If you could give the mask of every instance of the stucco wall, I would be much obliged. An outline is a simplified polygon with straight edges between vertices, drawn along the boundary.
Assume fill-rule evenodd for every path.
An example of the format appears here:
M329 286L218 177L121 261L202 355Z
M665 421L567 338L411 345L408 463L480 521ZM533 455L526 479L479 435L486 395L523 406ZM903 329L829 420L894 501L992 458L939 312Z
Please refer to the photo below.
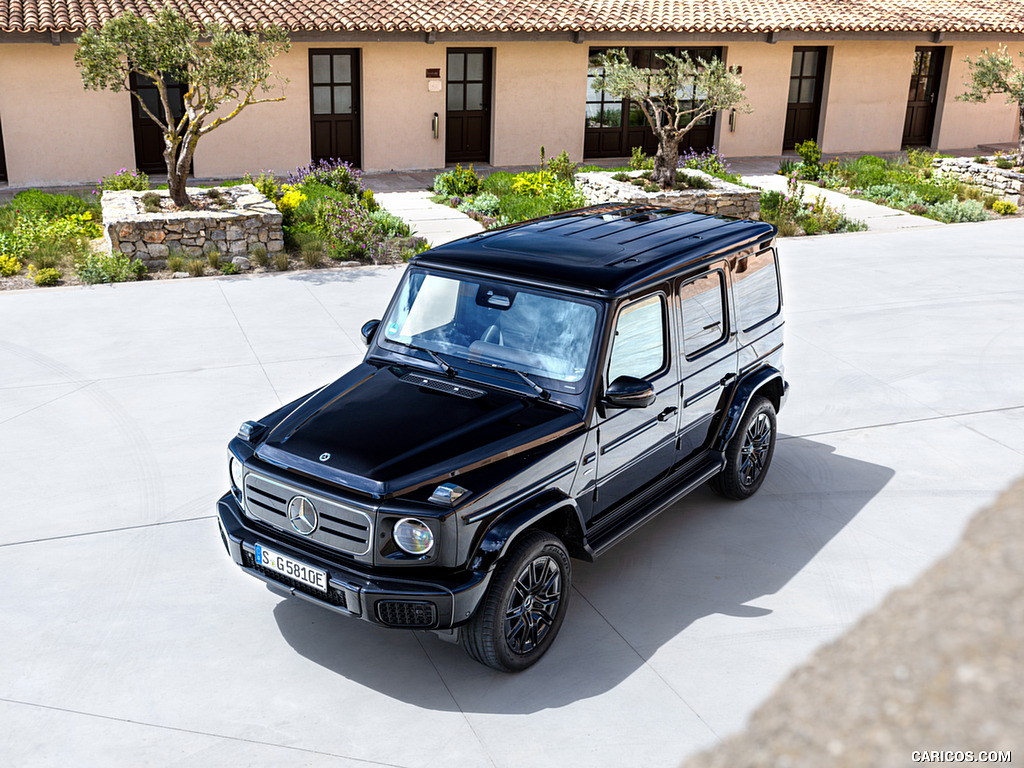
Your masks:
M820 130L822 150L827 153L837 153L861 151L899 151L901 144L915 44L906 42L847 42L835 43L832 53L829 83L829 102ZM817 44L826 45L827 40Z
M991 97L987 103L975 104L955 101L955 97L965 91L965 84L968 80L968 66L963 60L968 56L975 60L984 48L997 49L997 44L954 43L951 52L947 47L947 56L951 53L949 63L949 75L938 134L938 145L940 149L947 149L973 147L980 143L1001 143L1017 141L1017 110L1015 105L1006 103L1006 97L1002 95ZM1023 47L1018 43L1007 47L1014 54Z
M251 105L230 121L200 139L194 157L194 172L197 177L219 177L236 176L248 171L272 170L282 175L310 162L310 141L308 66L308 45L294 44L290 52L273 59L274 71L288 81L283 87L285 101ZM273 97L283 94L279 87L263 97Z
M84 90L74 59L75 45L3 44L0 48L0 112L9 185L16 186L77 182L94 184L100 176L125 167L134 167L134 149L129 94Z
M495 64L492 148L492 162L496 165L518 165L539 164L540 146L544 145L548 158L566 149L574 161L581 161L584 135L587 68L590 45L565 42L515 42L495 45Z
M726 157L744 157L780 154L785 126L786 111L793 46L781 43L772 45L765 43L730 43L725 52L725 60L728 65L742 68L741 77L746 87L745 94L753 111L749 114L738 111L735 117L735 131L729 131L728 113L720 114L719 149Z

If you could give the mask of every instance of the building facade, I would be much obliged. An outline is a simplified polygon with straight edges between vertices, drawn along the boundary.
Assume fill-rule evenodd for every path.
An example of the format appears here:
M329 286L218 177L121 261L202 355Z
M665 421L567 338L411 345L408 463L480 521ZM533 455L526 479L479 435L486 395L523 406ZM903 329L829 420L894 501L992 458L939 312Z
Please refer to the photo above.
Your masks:
M538 20L537 4L516 0L500 4L452 1L432 18L428 9L411 20L372 17L380 3L338 4L365 28L325 29L315 10L279 21L291 29L292 50L275 60L275 70L286 79L285 101L254 106L200 141L192 168L197 177L228 177L266 169L283 173L321 157L340 157L368 171L439 168L456 162L503 166L537 164L542 145L549 157L565 148L573 159L626 156L635 145L654 151L653 136L636 109L597 90L598 55L622 47L636 64L649 65L664 51L719 58L740 69L752 112L721 113L694 129L688 139L695 150L715 145L728 157L773 156L810 137L827 153L894 152L907 145L949 150L1017 140L1016 108L999 97L980 105L955 101L968 75L965 59L1003 44L1024 48L1024 4L1018 0L970 0L957 4L960 16L936 15L943 4L893 0L881 11L887 23L849 12L850 3L793 1L793 19L770 19L779 4L766 4L762 17L732 23L723 10L714 23L693 21L693 3L640 0L632 5L589 0L546 3ZM62 18L16 15L13 0L0 0L0 179L13 186L91 182L124 166L159 172L163 168L161 139L128 93L85 91L74 61L75 37L87 26L103 22L104 11ZM844 8L828 28L814 19L831 14L829 5ZM717 0L699 5L732 8L737 4ZM220 21L245 27L242 15ZM679 16L665 20L663 8L674 8ZM804 19L805 5L817 15Z

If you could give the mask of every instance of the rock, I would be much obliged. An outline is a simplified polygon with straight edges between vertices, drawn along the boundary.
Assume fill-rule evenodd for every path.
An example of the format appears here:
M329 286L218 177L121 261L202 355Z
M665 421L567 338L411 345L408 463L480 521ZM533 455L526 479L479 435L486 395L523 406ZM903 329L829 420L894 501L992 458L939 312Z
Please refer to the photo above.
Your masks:
M340 262L335 262L334 266L346 268L361 266L361 262L357 261L342 261Z
M156 230L146 231L143 236L143 240L148 243L163 243L166 237L165 232L162 230Z
M122 253L129 254L133 254L136 250L134 244L130 242L123 242L119 244L119 249Z
M267 243L267 249L268 253L273 253L282 251L284 248L283 240L272 240Z
M175 279L188 278L190 273L184 272L175 272L172 274L172 278Z
M251 269L251 263L249 259L243 256L235 256L230 262L240 270L245 271Z

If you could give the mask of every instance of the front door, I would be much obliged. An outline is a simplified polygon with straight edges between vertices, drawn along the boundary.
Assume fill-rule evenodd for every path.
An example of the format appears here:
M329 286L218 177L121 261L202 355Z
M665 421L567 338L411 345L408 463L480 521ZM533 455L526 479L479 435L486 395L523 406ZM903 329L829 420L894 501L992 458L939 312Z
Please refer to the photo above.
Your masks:
M358 167L361 162L359 111L360 100L359 51L354 49L310 49L310 92L312 161L337 159Z
M630 302L619 309L605 380L610 383L622 375L644 379L652 383L657 394L656 402L645 408L607 409L599 426L599 442L597 446L597 494L593 508L593 522L599 524L602 517L634 490L666 474L672 464L678 419L678 378L672 353L672 336L669 331L667 292L662 289Z
M676 325L681 329L677 344L681 376L680 393L682 404L675 458L677 465L693 457L706 445L712 423L717 415L722 391L737 373L736 336L732 329L727 304L727 265L723 260L699 276L681 280L677 287L679 320Z
M817 139L824 78L824 69L827 49L816 47L797 47L793 50L783 149L794 149L797 143Z
M136 168L145 173L166 173L167 167L164 155L165 144L163 132L159 125L144 111L137 98L132 96L132 109ZM159 95L159 91L154 82L132 72L130 78L130 87L145 103L148 109L162 121L166 121L165 111ZM165 83L174 122L180 121L184 113L184 95L187 90L187 85L166 78Z
M935 110L943 59L943 51L941 47L934 48L918 47L915 53L914 63L910 84L906 116L902 140L903 146L927 146L931 145L935 116Z
M490 156L491 53L491 49L449 49L447 53L446 154L446 163L463 162L489 162Z

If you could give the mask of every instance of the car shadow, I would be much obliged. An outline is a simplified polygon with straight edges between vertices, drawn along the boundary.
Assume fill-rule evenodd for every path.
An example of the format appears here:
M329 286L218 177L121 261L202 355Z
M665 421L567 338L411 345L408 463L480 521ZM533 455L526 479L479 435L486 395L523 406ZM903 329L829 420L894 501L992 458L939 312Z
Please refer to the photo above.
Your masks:
M781 436L770 472L757 496L740 503L723 500L705 486L661 514L593 564L574 561L574 593L559 636L543 660L523 673L506 676L475 663L459 648L429 633L387 630L332 614L297 598L282 600L273 611L282 635L297 652L330 671L396 699L432 709L453 710L468 712L523 714L561 706L610 691L630 676L661 646L675 639L696 621L716 613L746 618L752 632L771 611L749 603L780 591L876 496L895 474L887 467L835 454L834 447L814 440ZM836 615L833 623L841 623L847 616Z

